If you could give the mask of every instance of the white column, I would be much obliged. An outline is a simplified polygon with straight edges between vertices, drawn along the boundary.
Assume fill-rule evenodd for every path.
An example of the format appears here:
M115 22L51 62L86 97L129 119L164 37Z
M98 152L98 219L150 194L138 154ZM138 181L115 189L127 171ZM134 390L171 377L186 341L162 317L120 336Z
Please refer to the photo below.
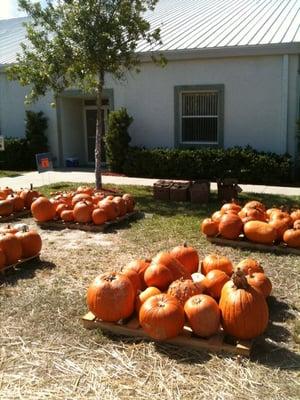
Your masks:
M285 153L287 150L288 123L288 96L289 74L289 55L283 55L282 62L281 85L281 125L280 129L281 133L281 153Z

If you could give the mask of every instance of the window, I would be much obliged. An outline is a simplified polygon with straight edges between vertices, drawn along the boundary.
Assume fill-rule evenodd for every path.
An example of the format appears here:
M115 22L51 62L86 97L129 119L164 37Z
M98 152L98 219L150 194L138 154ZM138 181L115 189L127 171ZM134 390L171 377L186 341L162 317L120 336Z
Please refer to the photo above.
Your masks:
M216 85L214 86L195 86L191 87L187 86L175 88L175 116L176 144L180 146L197 145L217 146L223 144L223 139L222 135L223 131L223 85Z

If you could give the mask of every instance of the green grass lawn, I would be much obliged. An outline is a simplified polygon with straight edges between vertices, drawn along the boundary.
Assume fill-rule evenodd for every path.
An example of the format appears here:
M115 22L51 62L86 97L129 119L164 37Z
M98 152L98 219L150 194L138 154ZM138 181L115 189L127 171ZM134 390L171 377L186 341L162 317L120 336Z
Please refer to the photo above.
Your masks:
M154 201L151 188L132 186L121 186L120 190L134 194L137 201L137 208L144 213L145 217L111 229L106 233L94 233L68 230L58 231L40 230L43 240L42 262L17 271L0 281L0 348L4 350L0 356L1 371L0 398L7 399L23 398L30 399L116 400L143 399L159 400L204 399L244 400L299 399L300 335L299 319L300 301L299 295L300 256L280 255L216 246L209 243L199 231L200 221L221 206L213 192L209 205ZM270 322L264 337L256 340L250 359L178 348L164 344L156 344L128 338L107 335L98 330L88 331L81 326L79 319L87 310L85 297L87 288L93 278L98 274L106 271L119 270L134 258L153 257L159 250L170 249L185 240L199 251L200 259L212 252L228 256L235 264L245 257L250 256L259 260L273 283L273 296L269 297ZM263 200L267 206L300 206L300 197L245 194L241 193L240 199L242 203L252 199ZM70 183L61 183L39 188L45 194L78 186ZM31 219L23 220L34 225Z
M0 178L7 177L16 177L21 175L23 173L19 171L0 170Z

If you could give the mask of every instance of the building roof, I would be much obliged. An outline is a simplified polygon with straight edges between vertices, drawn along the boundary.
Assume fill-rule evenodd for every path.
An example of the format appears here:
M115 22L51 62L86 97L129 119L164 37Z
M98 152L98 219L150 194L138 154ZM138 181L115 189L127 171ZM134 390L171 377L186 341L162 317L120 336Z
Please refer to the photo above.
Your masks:
M146 17L150 23L152 29L161 28L162 45L151 46L143 41L138 46L138 52L147 53L153 51L173 52L192 51L204 52L208 50L212 52L221 49L254 49L275 48L293 45L300 53L300 0L160 0L153 12L147 12ZM13 63L16 59L16 54L20 49L20 43L25 40L25 29L22 24L28 19L24 17L7 20L0 20L0 64L6 64Z

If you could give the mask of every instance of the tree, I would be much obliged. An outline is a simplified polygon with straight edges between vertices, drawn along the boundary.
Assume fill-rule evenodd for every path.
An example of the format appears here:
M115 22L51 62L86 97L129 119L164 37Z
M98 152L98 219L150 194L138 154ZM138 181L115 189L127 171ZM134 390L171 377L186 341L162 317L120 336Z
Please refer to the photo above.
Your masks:
M17 63L8 69L8 76L12 79L17 79L23 86L30 85L30 91L24 102L29 103L45 95L48 90L52 90L55 102L60 93L71 87L78 87L86 93L92 93L96 96L97 112L95 154L95 167L96 189L102 187L101 172L101 138L102 134L101 107L105 75L109 74L119 80L124 78L129 70L139 71L140 59L136 51L139 41L143 40L151 44L160 43L160 29L151 30L150 24L144 17L144 13L148 10L153 10L158 0L47 0L47 6L43 9L39 3L33 3L29 0L19 0L19 7L27 13L31 18L30 22L26 23L27 36L29 44L22 44L22 53L17 55ZM164 64L163 56L153 61Z

